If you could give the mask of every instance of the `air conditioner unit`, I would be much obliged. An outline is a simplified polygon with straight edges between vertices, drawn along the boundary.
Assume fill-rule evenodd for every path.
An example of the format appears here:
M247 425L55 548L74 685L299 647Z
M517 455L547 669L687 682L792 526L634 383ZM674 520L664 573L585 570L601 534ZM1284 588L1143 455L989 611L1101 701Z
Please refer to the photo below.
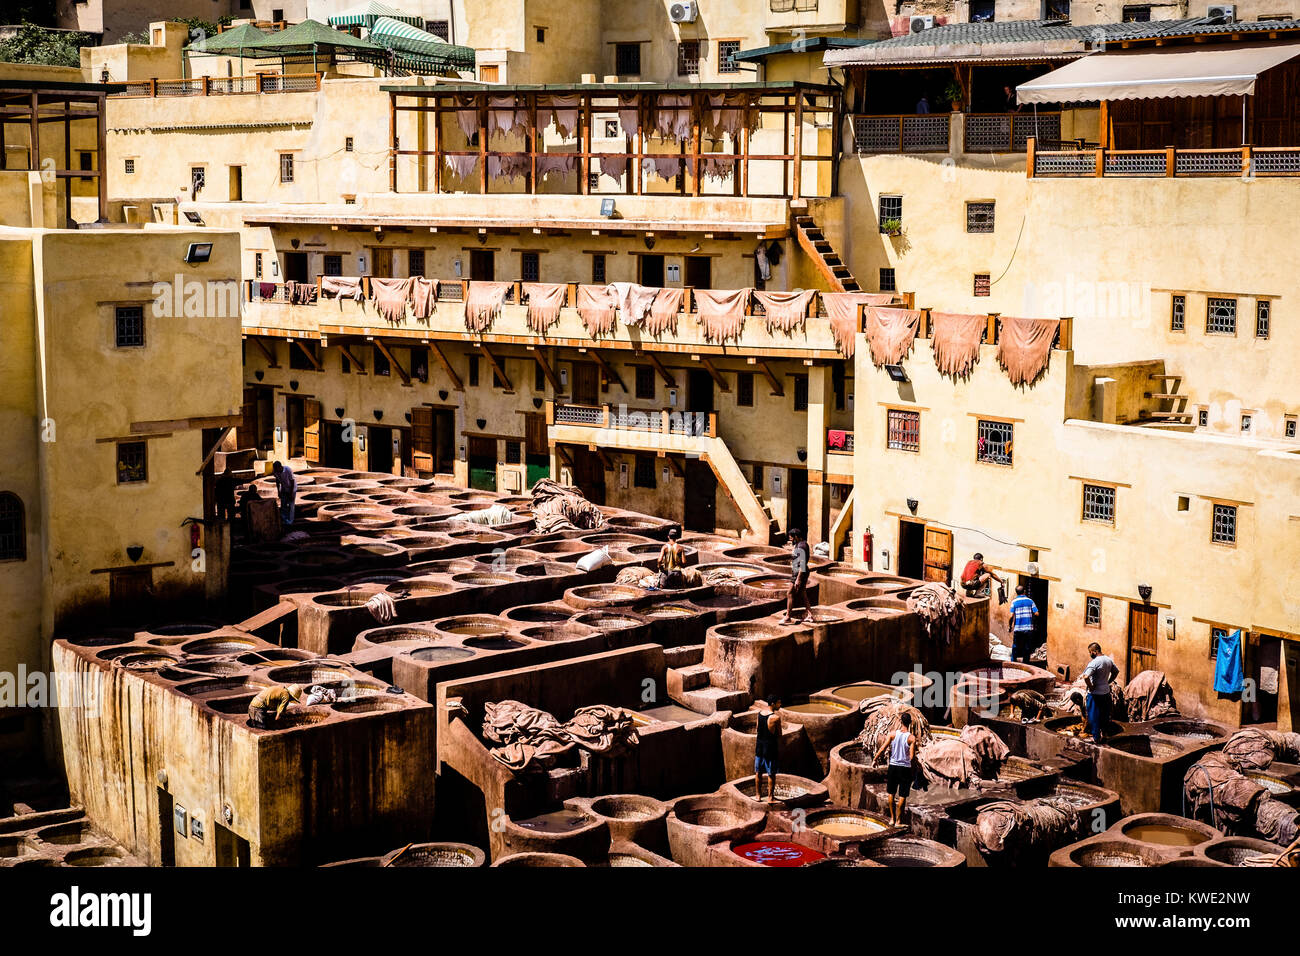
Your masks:
M912 15L909 21L909 32L915 34L934 28L935 24L935 19L933 15Z
M672 3L669 9L671 23L694 23L698 18L698 5L694 2Z
M1226 23L1232 23L1236 21L1235 10L1235 5L1210 5L1207 10L1207 19Z

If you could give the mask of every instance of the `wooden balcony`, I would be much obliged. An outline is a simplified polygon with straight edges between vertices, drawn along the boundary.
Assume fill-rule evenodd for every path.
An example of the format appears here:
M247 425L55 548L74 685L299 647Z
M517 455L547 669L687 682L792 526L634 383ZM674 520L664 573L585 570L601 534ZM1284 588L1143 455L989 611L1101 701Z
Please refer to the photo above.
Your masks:
M1184 178L1225 177L1240 178L1294 176L1300 175L1300 147L1258 147L1246 146L1222 149L1189 149L1170 147L1160 149L1120 150L1095 147L1039 150L1031 138L1028 151L1026 171L1029 178Z

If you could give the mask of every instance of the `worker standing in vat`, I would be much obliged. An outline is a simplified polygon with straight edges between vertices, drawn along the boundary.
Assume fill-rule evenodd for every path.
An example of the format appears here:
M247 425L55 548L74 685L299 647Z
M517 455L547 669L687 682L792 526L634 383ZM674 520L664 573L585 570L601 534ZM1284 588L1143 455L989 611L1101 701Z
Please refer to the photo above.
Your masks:
M1012 659L1027 663L1030 655L1035 648L1031 647L1036 631L1036 622L1039 612L1032 599L1027 596L1024 585L1016 585L1016 597L1011 603L1009 609L1008 625L1012 631L1013 642Z
M911 713L904 711L898 716L903 727L881 743L874 757L874 762L878 762L888 749L889 759L887 774L887 792L891 826L902 826L903 815L913 779L913 761L915 754L915 737L910 733Z
M793 528L788 531L788 539L792 542L791 557L791 585L788 595L786 613L780 624L794 624L793 613L796 600L801 600L807 614L807 619L813 619L813 614L807 593L807 586L810 574L810 547L803 537L801 529Z
M286 466L281 462L276 461L273 466L273 473L277 487L283 524L287 526L293 525L296 490L296 480L291 469Z
M777 697L771 703L761 702L757 725L757 736L755 748L755 798L762 801L762 778L765 774L769 777L768 802L775 802L776 776L778 772L778 753L781 728L780 716L775 712L780 709L781 701Z
M290 703L302 701L302 687L296 684L284 685L277 684L266 688L256 695L250 703L248 708L249 726L261 729L273 729L281 720Z
M1113 660L1102 653L1099 643L1093 642L1087 647L1091 660L1081 675L1088 692L1086 708L1088 728L1097 744L1102 744L1104 732L1109 721L1111 712L1111 681L1118 677L1119 671Z
M658 560L658 570L661 576L661 588L680 588L684 586L683 575L683 570L685 566L685 551L679 542L680 530L674 527L668 533L668 540L661 550Z

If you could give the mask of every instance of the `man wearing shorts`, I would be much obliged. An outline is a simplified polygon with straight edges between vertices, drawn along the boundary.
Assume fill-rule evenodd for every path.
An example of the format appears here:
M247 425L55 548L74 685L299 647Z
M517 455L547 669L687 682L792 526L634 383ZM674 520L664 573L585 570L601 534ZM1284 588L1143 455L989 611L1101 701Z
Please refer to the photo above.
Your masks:
M755 748L755 799L762 801L762 779L765 774L769 779L767 802L774 802L775 796L776 777L778 770L778 752L781 730L780 716L776 713L780 706L780 699L776 698L770 705L765 704L759 712L757 726L757 738Z
M913 774L912 764L915 754L915 737L910 733L911 713L903 712L900 716L902 728L882 742L874 758L877 763L888 749L887 793L891 826L901 826L906 803L910 790Z

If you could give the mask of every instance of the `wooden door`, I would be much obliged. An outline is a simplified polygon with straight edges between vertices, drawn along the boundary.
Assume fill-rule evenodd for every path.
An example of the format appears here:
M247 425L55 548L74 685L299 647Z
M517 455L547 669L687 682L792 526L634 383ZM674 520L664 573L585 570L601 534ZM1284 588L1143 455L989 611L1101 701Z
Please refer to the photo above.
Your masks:
M236 428L236 447L240 450L257 448L257 411L258 389L246 387L243 390L243 399L241 407L241 419Z
M1129 623L1129 664L1125 682L1131 681L1140 671L1157 669L1157 639L1158 633L1156 608L1140 604L1130 604Z
M717 495L717 480L711 466L705 461L699 458L686 458L684 462L684 496L683 525L687 530L712 533L717 529L716 507Z
M685 260L685 285L694 289L712 289L711 257L703 256L687 256Z
M495 273L494 252L490 250L472 250L470 264L470 280L475 281L494 281Z
M573 400L575 404L595 405L599 404L599 379L598 370L595 364L584 362L574 362L573 367Z
M417 473L423 476L431 475L435 472L434 446L433 409L427 406L418 406L411 409L411 429L412 463Z
M379 278L391 278L393 274L393 253L391 248L372 248L372 276Z
M303 403L304 458L309 462L315 464L320 464L320 433L321 403L316 400L305 399Z
M924 557L923 580L950 584L952 567L952 533L946 530L926 525L924 535Z

